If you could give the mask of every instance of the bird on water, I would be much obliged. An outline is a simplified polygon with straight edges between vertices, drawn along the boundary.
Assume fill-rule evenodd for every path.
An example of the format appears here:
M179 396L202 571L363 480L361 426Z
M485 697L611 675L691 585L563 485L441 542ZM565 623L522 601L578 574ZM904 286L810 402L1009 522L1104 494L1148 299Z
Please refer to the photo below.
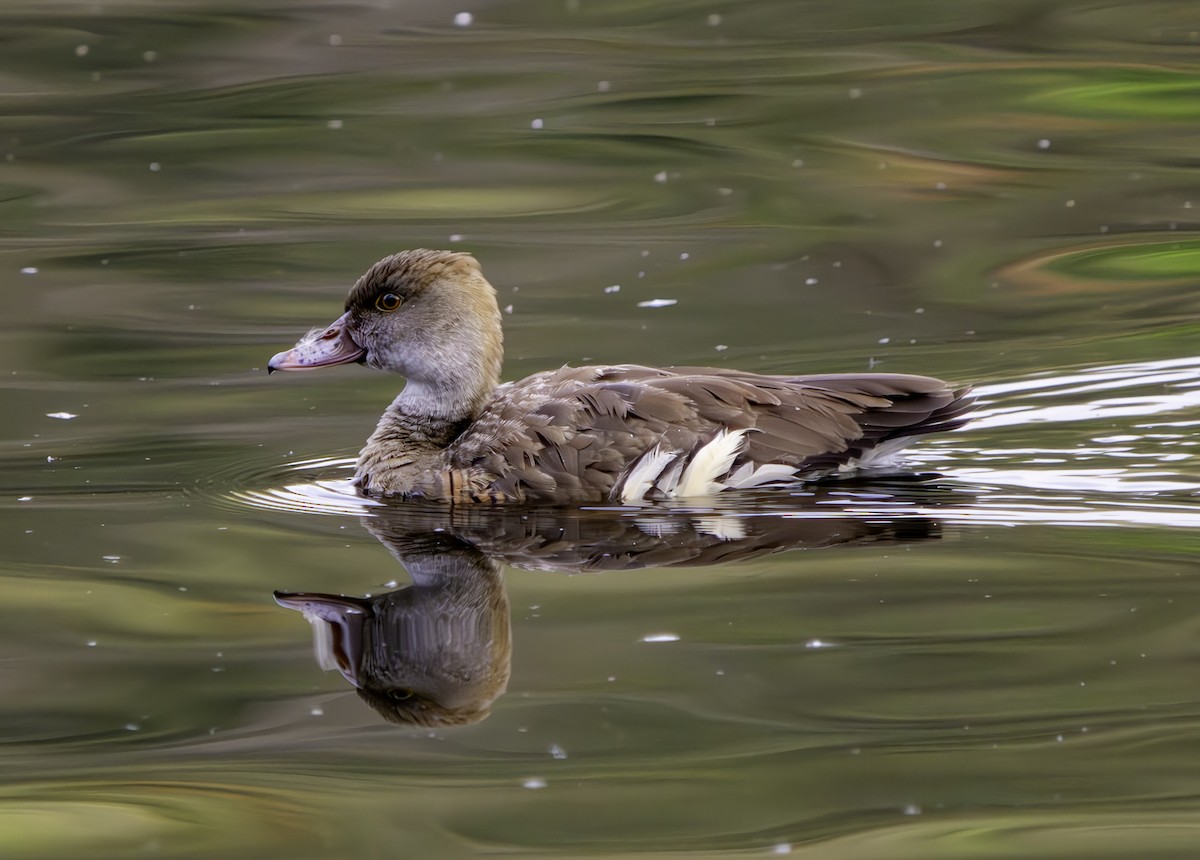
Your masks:
M269 359L268 370L306 370L354 362L403 375L407 383L382 416L358 458L354 483L363 495L491 504L609 502L636 504L663 499L707 496L729 490L790 485L883 462L915 437L961 427L972 404L969 391L925 376L877 373L781 376L705 367L651 367L627 364L559 368L500 384L504 340L496 294L474 257L465 253L419 249L400 252L374 263L350 290L342 316Z

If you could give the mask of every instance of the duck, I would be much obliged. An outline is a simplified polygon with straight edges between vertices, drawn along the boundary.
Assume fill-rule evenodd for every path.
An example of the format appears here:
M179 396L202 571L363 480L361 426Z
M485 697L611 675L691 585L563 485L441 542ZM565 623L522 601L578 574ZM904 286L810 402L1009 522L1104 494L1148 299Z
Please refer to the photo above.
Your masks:
M268 360L268 372L309 370L356 363L402 375L407 383L385 411L358 456L353 483L362 496L456 504L650 504L664 500L700 498L737 490L794 487L810 481L891 463L898 451L919 436L962 427L973 404L969 389L926 376L886 373L771 375L714 367L654 367L631 364L565 366L501 384L503 334L496 292L471 253L417 248L393 254L374 263L349 290L342 315Z

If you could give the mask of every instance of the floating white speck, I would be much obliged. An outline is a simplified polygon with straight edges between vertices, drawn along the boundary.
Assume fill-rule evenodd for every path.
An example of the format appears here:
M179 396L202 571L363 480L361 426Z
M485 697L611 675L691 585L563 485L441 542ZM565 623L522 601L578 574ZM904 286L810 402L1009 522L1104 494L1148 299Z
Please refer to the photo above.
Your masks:
M88 54L90 49L88 45L84 44L76 45L75 52L76 57L83 57Z
M680 641L681 636L671 633L655 633L643 636L640 641L647 643L659 643Z
M851 88L848 93L850 99L859 99L862 95L862 90L859 88Z
M668 179L668 175L666 171L660 171L654 175L654 180L659 183L665 183Z
M33 497L31 496L22 496L17 498L17 502L27 502L32 501Z
M913 816L922 815L922 809L919 805L913 804L908 804L902 810L904 815Z
M310 709L310 715L315 717L324 715L323 709L319 706L315 706Z
M550 748L549 751L552 757L557 760L564 760L568 758L566 751L562 747L557 744L553 744Z
M686 261L690 258L690 254L688 252L684 252L679 255L679 259L682 261Z
M1043 138L1037 142L1037 147L1042 150L1046 150L1050 149L1051 145L1051 140Z
M820 639L813 639L806 642L805 647L811 649L817 649L829 647L832 647L832 643L827 642Z
M126 731L135 732L140 730L140 725L132 722L125 724L124 728Z
M530 122L530 127L535 130L541 130L544 126L544 120L540 118L535 118Z
M619 284L615 284L604 288L604 293L609 294L616 293L620 291L621 287Z
M514 306L511 304L505 306L503 310L507 314L511 315L514 310Z
M121 560L121 556L117 555L106 555L102 556L103 560L110 562L115 564Z
M806 278L805 283L807 285L817 285L820 281L815 277Z
M804 166L804 160L798 158L793 160L792 165L793 168L799 168Z
M472 13L463 11L455 14L453 21L456 26L463 27L470 26L473 22L473 17Z
M338 34L330 34L328 41L330 46L340 46L342 43L342 37Z
M728 350L728 346L724 344L717 344L714 348L716 351L721 352Z
M544 788L548 785L545 780L541 778L529 778L522 782L522 787L529 789L540 789Z
M343 128L343 120L339 119L332 119L326 122L327 129L335 130L339 130Z
M52 413L47 413L45 417L62 420L70 420L79 417L75 414L66 412L56 412Z
M158 162L152 162L148 165L148 169L152 172L159 172L161 169L161 164Z
M39 269L37 267L29 266L28 267L24 267L20 270L22 274L30 275L34 275L39 273Z
M1066 208L1074 208L1076 201L1073 199L1068 199L1065 203Z
M790 843L776 843L772 849L772 853L778 855L784 855L792 853L792 847Z
M669 299L657 298L636 303L639 308L661 308L676 305L678 300L674 299Z
M158 55L156 51L152 50L148 50L143 53L142 57L145 63L152 63L156 61Z
M609 92L611 85L609 81L602 80L598 82L597 87L598 92Z
M879 344L884 345L888 344L890 342L890 338L886 337L882 338L881 337L878 341Z
M714 27L719 26L722 21L722 15L713 13L707 16L706 20L708 25Z
M96 647L98 643L97 640L88 640L86 643L87 647Z

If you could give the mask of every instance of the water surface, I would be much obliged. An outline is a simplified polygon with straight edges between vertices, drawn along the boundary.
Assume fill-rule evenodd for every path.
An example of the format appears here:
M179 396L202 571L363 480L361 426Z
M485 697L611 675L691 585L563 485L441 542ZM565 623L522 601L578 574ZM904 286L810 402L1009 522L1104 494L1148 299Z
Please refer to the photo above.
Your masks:
M966 2L540 3L71 3L42 1L0 9L0 623L0 852L5 858L515 856L719 856L1063 858L1193 857L1198 839L1200 701L1191 684L1198 620L1200 364L1197 6L1187 3ZM339 313L345 289L377 257L420 245L473 251L502 296L508 353L505 378L580 361L731 365L761 372L923 372L978 386L979 419L912 451L915 475L673 508L466 516L380 510L347 491L348 464L400 382L358 367L267 379L266 358ZM424 630L428 617L466 619L486 637L432 653L461 718L402 720L431 689L393 677L384 710L355 691L327 622L278 605L275 591L346 595L373 605L378 629Z

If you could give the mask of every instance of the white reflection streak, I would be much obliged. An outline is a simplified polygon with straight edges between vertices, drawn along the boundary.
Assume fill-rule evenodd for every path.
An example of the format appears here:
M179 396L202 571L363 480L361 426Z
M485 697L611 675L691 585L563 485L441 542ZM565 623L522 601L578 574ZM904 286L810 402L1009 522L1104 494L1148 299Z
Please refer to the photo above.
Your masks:
M983 429L1033 423L1082 421L1131 416L1147 416L1200 407L1200 356L1177 359L1107 366L1065 376L1053 376L976 387L977 394L985 399L1005 394L1024 392L1030 398L1069 395L1143 386L1171 386L1179 390L1161 394L1104 399L1081 403L1071 403L1045 407L1011 405L980 409L970 428Z
M1117 379L1139 382L1148 374L1161 372L1174 368L1191 368L1191 372L1180 375L1183 380L1200 380L1200 355L1177 359L1102 366L1067 376L1045 375L1004 383L976 386L975 392L984 398L1004 394L1038 390L1082 383L1090 383L1100 380Z
M999 410L990 413L982 411L980 417L969 425L977 429L983 429L1033 423L1083 421L1132 416L1145 416L1177 411L1200 406L1200 389L1172 395L1117 398L1100 400L1079 404L1066 404L1042 408L1022 408Z
M1200 424L1180 413L1200 409L1200 356L1159 361L1131 363L976 387L981 398L997 397L1001 402L982 407L965 430L918 448L913 459L948 476L984 488L978 509L962 510L953 515L972 521L1085 525L1150 525L1194 528L1200 526L1200 506L1163 506L1150 499L1156 494L1195 495L1200 487L1192 473L1165 471L1162 464L1193 460L1191 434L1137 434L1128 431L1170 427L1189 428ZM974 448L956 444L969 438L972 431L1050 423L1076 425L1078 445L1063 447L1062 431L1055 437L1058 447ZM1029 505L992 507L998 499L986 496L989 487L1024 487L1048 493L1043 500L1035 496ZM1148 421L1123 425L1113 419L1171 415L1182 420ZM1100 468L1070 468L1084 461L1106 459L1116 464ZM1080 396L1123 389L1130 395L1087 400ZM1029 406L1031 400L1051 397L1084 401ZM1107 501L1095 498L1096 494L1120 494L1128 501ZM1089 429L1086 422L1104 422L1104 428ZM985 461L997 461L995 466L982 466Z

